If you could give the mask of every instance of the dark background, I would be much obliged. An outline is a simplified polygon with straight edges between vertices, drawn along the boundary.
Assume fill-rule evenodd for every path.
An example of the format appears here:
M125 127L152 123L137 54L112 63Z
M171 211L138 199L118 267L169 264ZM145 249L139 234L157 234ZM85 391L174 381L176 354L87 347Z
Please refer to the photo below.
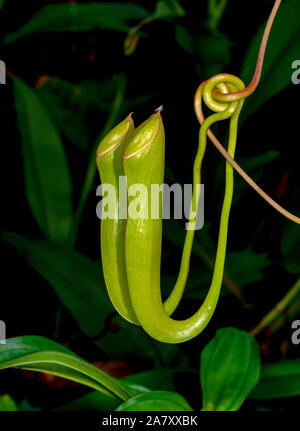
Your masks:
M219 26L219 31L226 36L230 44L228 61L219 54L223 69L217 70L218 65L204 63L205 54L211 50L207 38L210 34L205 25L207 3L181 0L187 15L174 21L188 29L196 41L195 53L191 55L175 42L174 22L158 21L144 28L147 36L140 40L134 53L130 57L123 54L124 33L97 29L89 32L36 34L0 48L0 55L11 72L33 87L41 76L46 75L57 77L74 84L89 80L112 83L121 73L126 76L125 100L149 96L134 108L134 120L137 125L143 121L160 105L164 106L163 117L166 133L166 162L178 183L191 182L193 160L196 151L199 126L193 110L193 97L198 84L210 77L209 72L226 72L239 75L246 51L253 37L269 12L273 2L266 0L246 1L230 0ZM230 326L250 330L261 318L286 293L297 277L286 270L280 248L283 230L288 222L271 208L248 187L241 197L237 196L230 219L228 252L238 252L250 248L255 253L267 255L269 263L261 279L243 286L243 296L252 307L246 310L234 296L226 291L219 303L216 313L207 329L202 335L180 347L191 368L198 366L200 351L219 327ZM104 361L120 359L108 355L96 346L93 339L85 336L69 312L59 301L53 288L29 266L24 257L8 244L1 243L2 270L0 319L6 321L8 337L30 334L47 336L65 344L89 361ZM280 93L268 101L244 123L239 132L237 147L237 157L246 157L261 154L271 149L280 152L280 156L262 168L259 177L259 184L285 207L292 211L296 209L295 193L299 186L299 87L291 84ZM41 239L41 234L32 214L25 195L21 136L17 125L12 83L8 76L6 85L0 86L1 98L1 231L14 232L32 239ZM27 398L32 406L55 406L75 395L69 387L59 390L35 379L20 376L19 372L13 371L1 378L1 392L10 392L19 400ZM205 218L210 224L210 237L216 243L223 188L222 177L225 162L210 143L205 158L203 177L206 189L205 206ZM84 153L64 135L63 140L73 180L73 203L75 208L79 198L89 153L106 120L107 112L98 112L92 109L87 114L91 144ZM79 251L94 261L99 259L99 220L95 217L97 177L87 200L81 221L76 246ZM291 329L288 321L272 336L266 331L259 335L263 362L299 357L299 347L290 343ZM0 15L0 37L19 29L38 9L51 2L31 0L24 2L10 0ZM163 248L162 273L171 276L177 273L182 251L164 239ZM153 368L152 360L142 353L134 352L122 358L133 372ZM199 403L197 396L198 385L191 374L190 380L177 378L178 390L193 403ZM188 316L199 307L199 302L186 298L177 316ZM271 402L270 408L290 408L298 401L294 398L291 403L284 400ZM196 257L192 258L192 271L208 271ZM156 1L140 1L139 4L153 12ZM217 130L223 142L226 137L226 125L221 125ZM107 326L99 336L100 341L107 331L118 330L116 326L112 329L108 319ZM119 120L129 113L125 104ZM235 183L243 183L243 179L235 175ZM255 401L249 401L248 408L255 407ZM75 388L77 396L82 389Z

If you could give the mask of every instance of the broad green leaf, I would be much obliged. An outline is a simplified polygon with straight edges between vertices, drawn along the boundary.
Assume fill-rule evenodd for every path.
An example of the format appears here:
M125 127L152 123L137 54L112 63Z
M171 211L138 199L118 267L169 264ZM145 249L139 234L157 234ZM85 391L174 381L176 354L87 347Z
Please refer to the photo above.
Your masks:
M116 409L120 404L120 399L110 397L103 393L97 391L93 391L64 405L55 409L55 410L60 411L111 411Z
M241 114L241 122L258 109L269 99L284 89L291 81L293 71L292 64L299 57L300 47L300 28L299 24L300 6L299 0L290 0L282 2L272 28L266 51L261 80L259 85L254 94L248 98ZM259 48L266 22L264 22L251 43L246 55L242 68L241 78L247 86L252 79L257 59Z
M258 384L250 394L250 398L261 399L282 398L292 396L300 396L300 358L295 360L287 360L263 365L262 367L260 379Z
M6 345L0 346L0 370L4 370L10 368L19 368L48 373L68 379L82 384L111 396L114 396L122 400L127 399L132 395L114 379L108 375L82 359L67 349L61 346L53 341L43 337L27 336L8 339Z
M129 399L120 405L116 410L119 411L192 411L192 409L185 399L180 395L176 393L172 392L162 391L154 391L148 393L137 395Z
M35 33L46 32L76 32L92 30L96 28L126 32L131 28L127 25L128 20L143 20L151 13L142 7L132 3L116 3L112 2L106 3L100 3L90 2L92 3L81 4L73 3L53 4L45 6L38 11L25 25L15 32L8 34L5 39L5 43L11 43L21 38Z
M225 267L228 274L238 285L238 286L242 287L250 283L261 280L265 277L263 272L270 264L269 259L263 254L258 254L254 253L251 249L246 249L238 252L232 252L227 254L226 259Z
M7 394L0 396L0 411L17 411L19 410L17 405L13 399Z
M93 391L85 395L56 409L54 410L61 411L109 411L114 410L121 404L120 399L106 395L107 394L97 391ZM118 380L119 384L130 392L132 396L150 392L149 389L137 384L127 382L126 379Z
M20 79L13 77L14 91L18 122L23 144L25 184L26 195L33 214L41 230L52 240L58 242L64 242L68 235L72 217L72 204L71 199L72 187L68 164L60 137L49 116L34 90L29 87Z
M63 346L50 339L45 338L40 336L23 336L21 337L9 338L6 344L0 347L1 356L0 354L0 364L4 363L13 359L18 359L30 354L45 351L51 350L74 355L70 350Z
M5 2L5 0L0 0L0 10L2 10Z
M100 332L103 327L105 319L109 313L113 310L107 295L101 269L101 262L97 263L90 260L78 252L72 249L45 241L32 241L20 236L16 234L2 233L3 239L15 247L25 258L29 264L53 286L61 302L70 312L79 325L82 331L89 336L94 336Z
M150 389L142 385L135 382L134 383L134 379L130 380L126 379L128 378L124 378L119 380L118 380L122 386L130 392L133 396L136 395L150 392Z
M218 330L215 337L211 340L203 350L201 354L201 367L200 371L203 400L203 410L210 411L234 411L238 410L246 398L257 383L259 379L260 369L260 360L259 349L255 339L246 332L233 328L229 327Z
M93 391L75 400L60 407L55 410L62 411L104 411L115 410L120 404L120 400L113 398L102 393L97 391ZM119 381L122 386L129 390L132 395L137 395L142 393L149 392L149 389L137 384L128 382L126 377Z
M174 373L180 369L159 368L161 369L151 370L131 375L120 380L120 384L130 391L134 396L145 392L161 390L174 391L175 389L173 378ZM114 398L109 397L102 393L95 391L93 391L59 408L58 410L65 411L103 411L114 410L120 405L120 401Z

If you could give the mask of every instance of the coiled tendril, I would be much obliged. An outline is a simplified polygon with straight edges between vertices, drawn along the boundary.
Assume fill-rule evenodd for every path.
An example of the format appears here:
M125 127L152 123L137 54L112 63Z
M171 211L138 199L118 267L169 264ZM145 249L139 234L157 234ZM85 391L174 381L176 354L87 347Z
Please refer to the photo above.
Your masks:
M226 83L236 84L239 80L236 76L225 74L219 74L202 83L198 88L195 95L194 104L195 112L201 125L205 119L203 114L202 105L202 98L210 109L215 112L220 112L225 103L243 100L254 92L258 85L260 80L267 43L272 25L282 0L276 0L266 26L260 48L255 72L252 80L248 87L238 91L232 87L231 89ZM300 218L286 210L276 202L260 187L252 179L229 154L216 137L211 130L208 130L208 136L212 142L229 163L259 195L275 209L290 220L300 225Z

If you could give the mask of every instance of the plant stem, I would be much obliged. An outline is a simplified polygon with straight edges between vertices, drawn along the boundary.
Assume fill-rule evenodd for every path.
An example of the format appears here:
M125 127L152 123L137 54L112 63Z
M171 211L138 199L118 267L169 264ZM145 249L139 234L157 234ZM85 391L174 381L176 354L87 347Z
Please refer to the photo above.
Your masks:
M271 30L272 27L279 8L283 0L275 0L274 5L267 22L261 43L258 56L255 72L251 82L244 90L236 92L231 92L224 94L220 93L216 88L214 91L214 97L216 101L223 102L231 102L243 99L254 93L254 92L259 84L261 77L264 60L267 45Z
M219 24L223 14L227 5L228 0L209 0L208 7L208 11L209 15L208 19L207 24L212 31L216 30Z
M272 334L274 333L284 325L288 318L288 320L290 320L300 312L300 300L298 300L291 305L282 316L280 316L271 324L270 329Z
M81 218L85 205L88 196L92 188L97 168L96 166L95 159L96 150L101 140L108 132L112 128L119 116L123 102L126 84L126 76L123 74L118 77L118 85L110 113L104 126L99 137L93 147L91 151L88 163L85 179L83 184L82 191L77 210L74 217L70 233L67 244L73 247L75 244Z
M300 276L296 283L292 287L286 295L282 298L280 302L278 302L274 308L249 332L251 335L255 336L264 329L272 323L276 318L280 316L285 309L289 306L298 293L300 293Z

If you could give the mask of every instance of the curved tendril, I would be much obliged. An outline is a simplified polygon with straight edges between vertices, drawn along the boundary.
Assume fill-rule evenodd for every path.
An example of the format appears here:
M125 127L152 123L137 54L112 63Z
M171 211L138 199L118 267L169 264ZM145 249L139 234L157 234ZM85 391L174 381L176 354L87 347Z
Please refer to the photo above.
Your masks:
M169 317L170 311L175 309L181 298L189 269L189 265L194 232L193 230L188 230L186 236L179 275L175 286L170 296L163 305L162 301L159 283L155 283L151 280L147 281L135 280L138 288L134 289L129 286L133 306L140 324L149 335L162 342L171 343L177 343L189 340L201 333L207 325L214 313L218 300L223 278L228 232L228 225L233 193L233 169L230 164L226 164L226 172L225 191L221 214L217 249L212 280L206 298L196 313L184 320L176 320ZM230 126L228 150L229 154L234 157L236 142L238 119L244 100L224 104L220 103L215 104L212 94L206 99L207 106L215 112L206 119L199 132L199 144L193 171L193 191L189 221L193 227L195 220L195 215L198 206L200 193L197 185L201 183L201 168L206 149L207 131L213 124L219 121L230 119ZM245 87L242 81L236 77L229 77L226 85L222 82L225 77L221 76L211 86L207 83L207 92L211 92L215 86L221 91L228 92L234 90L241 90Z
M196 221L191 219L191 214L197 213L201 190L196 188L201 185L201 170L202 162L206 149L206 139L204 144L203 130L209 130L204 123L203 129L200 133L199 143L199 147L194 164L193 173L193 194L190 209L190 215L189 219L190 227L187 231L184 243L179 274L175 285L171 293L164 303L165 310L168 315L173 314L180 302L185 288L189 272L191 255L195 232L193 226ZM223 76L218 76L212 86L206 80L207 88L205 104L216 113L212 115L205 121L211 124L215 122L237 117L237 121L243 104L243 100L235 102L225 103L216 103L213 98L212 93L215 86L225 94L230 92L230 88L238 89L244 88L243 82L238 78L231 76L227 79L231 82L223 83ZM237 130L233 130L232 123L230 129L230 142L235 142L232 137L237 134ZM233 157L236 143L231 144L232 150L228 149ZM220 239L219 243L225 245L225 238L220 233ZM226 196L229 188L226 183ZM225 197L224 202L228 199Z
M278 10L282 1L283 0L276 0L268 20L264 33L260 47L258 58L254 75L252 80L250 84L242 91L225 94L223 94L215 90L213 94L215 100L222 102L230 102L240 100L245 98L252 94L256 89L259 83L261 76L264 59L267 44L271 29Z
M202 125L205 120L202 107L202 98L206 98L210 93L212 96L214 104L222 103L225 105L226 103L241 100L252 94L257 87L260 80L264 57L269 34L277 12L282 0L276 0L268 21L261 44L258 59L254 76L248 87L241 91L229 93L227 92L220 92L220 77L223 77L223 84L226 85L226 81L234 75L224 74L219 74L200 84L195 94L194 103L195 112L199 122ZM210 129L208 129L207 135L218 150L226 159L231 165L244 179L259 195L275 209L284 216L295 223L300 224L300 218L286 210L273 199L260 187L254 181L240 166L230 155L222 145ZM215 85L219 89L213 88L213 92L209 93L205 89L208 82L211 87L216 82L218 82L219 88Z

